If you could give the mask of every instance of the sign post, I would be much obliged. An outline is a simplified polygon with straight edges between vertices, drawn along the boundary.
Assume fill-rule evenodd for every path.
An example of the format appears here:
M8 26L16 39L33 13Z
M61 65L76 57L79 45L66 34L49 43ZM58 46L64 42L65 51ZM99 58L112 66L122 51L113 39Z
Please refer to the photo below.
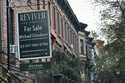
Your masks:
M42 58L46 58L51 57L51 42L50 42L51 40L50 33L48 12L47 10L42 10L44 11L35 11L25 12L21 12L17 14L18 18L17 17L18 22L17 25L18 25L19 41L19 50L20 60L38 59Z

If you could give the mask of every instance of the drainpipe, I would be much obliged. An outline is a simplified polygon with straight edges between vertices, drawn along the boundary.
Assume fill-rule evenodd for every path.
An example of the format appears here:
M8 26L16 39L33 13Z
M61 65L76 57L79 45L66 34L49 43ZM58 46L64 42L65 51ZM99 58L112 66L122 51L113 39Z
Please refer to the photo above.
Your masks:
M6 10L7 20L6 18L7 22L7 51L8 59L7 57L8 64L7 62L8 66L8 71L10 68L10 36L9 38L10 32L10 24L11 26L10 22L11 24L10 19L10 13L9 0L6 0Z
M7 25L7 57L8 55L7 61L7 65L8 73L9 75L10 65L10 35L9 37L10 33L10 29L11 27L10 28L11 23L10 12L10 7L9 0L6 0L6 13L7 17L6 15ZM10 76L8 76L8 83L10 83Z
M7 48L8 62L8 69L10 69L10 58L11 58L10 54L11 54L10 50L11 46L9 46L14 44L13 34L14 36L13 31L13 11L10 5L10 1L12 0L5 0L7 1L6 4L6 8L7 6L6 11L6 13L7 17L6 15L7 20L6 18L7 22Z

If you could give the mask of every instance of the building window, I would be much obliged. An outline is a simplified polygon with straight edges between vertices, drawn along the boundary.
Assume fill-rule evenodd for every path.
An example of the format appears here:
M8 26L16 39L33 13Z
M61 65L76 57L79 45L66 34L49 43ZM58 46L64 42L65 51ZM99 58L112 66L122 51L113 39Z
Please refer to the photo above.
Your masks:
M70 33L69 38L69 43L72 44L72 31L70 26L69 33Z
M63 20L60 14L60 36L63 37Z
M71 44L73 44L73 31L71 31Z
M60 15L61 14L57 13L57 30L58 36L60 33Z
M80 39L80 53L83 54L84 54L84 43L83 39Z
M66 33L65 38L66 36L66 40L68 43L68 24L66 22Z
M2 46L1 35L1 7L0 9L0 50Z
M56 31L56 12L55 14L56 11L54 6L53 9L53 26Z
M66 40L65 36L66 34L66 30L65 32L66 28L66 23L64 19L64 21L63 32L63 36L65 41Z
M75 40L76 42L75 38L75 34L73 32L73 45L76 50Z
M68 23L68 44L70 44L70 27Z
M79 47L78 45L78 41L75 41L79 39L78 38L78 37L75 33L75 40L74 39L75 43L75 49L76 51L74 52L78 53L79 51L78 47Z
M65 31L65 35L64 38L65 36L65 41L67 41L67 23L65 21L65 24L64 31L65 29L64 33Z
M75 47L75 53L77 50L76 51L77 47L77 41L75 33L74 36L74 47L75 45L74 49Z
M62 39L64 37L64 33L63 28L64 28L63 23L64 22L62 16L61 18L61 33Z

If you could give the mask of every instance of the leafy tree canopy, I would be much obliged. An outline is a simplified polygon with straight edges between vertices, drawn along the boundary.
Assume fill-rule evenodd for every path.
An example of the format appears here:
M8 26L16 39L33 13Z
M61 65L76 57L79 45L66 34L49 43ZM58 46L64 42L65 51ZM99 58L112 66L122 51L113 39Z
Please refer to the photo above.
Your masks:
M100 12L101 16L101 27L100 29L104 36L102 37L105 37L107 39L108 43L104 48L106 54L106 52L109 52L105 55L104 53L104 56L100 59L101 58L97 58L97 68L98 72L104 72L109 71L107 72L111 72L115 73L111 75L115 75L113 76L120 78L120 81L118 82L122 81L120 82L124 83L125 75L125 60L124 62L125 56L125 1L123 0L94 0L96 4L103 6L103 10L102 8ZM117 72L121 72L117 74L119 74L120 75L116 75ZM100 75L99 73L98 75Z

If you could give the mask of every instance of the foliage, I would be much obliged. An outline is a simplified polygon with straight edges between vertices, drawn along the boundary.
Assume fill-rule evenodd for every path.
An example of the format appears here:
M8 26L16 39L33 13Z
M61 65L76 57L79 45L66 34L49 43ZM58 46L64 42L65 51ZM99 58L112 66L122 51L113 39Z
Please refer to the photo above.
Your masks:
M114 76L112 77L118 77L120 79L119 82L122 81L120 82L124 83L125 75L125 64L124 66L125 62L124 60L125 58L125 39L124 41L125 37L125 30L124 26L125 28L124 22L125 24L125 1L123 0L96 0L94 1L98 4L100 4L104 6L100 13L101 13L101 31L108 41L108 44L104 47L105 53L108 52L106 55L101 58L97 58L97 62L98 78L100 75L100 73L103 73L104 76L104 72L108 72L112 73L113 72L112 76L113 74ZM117 74L116 74L117 72L121 72ZM109 76L107 75L106 75L107 77ZM105 77L104 79L106 79ZM110 80L109 78L108 80Z
M99 36L96 32L97 31L91 31L90 33L90 37L94 38L95 41Z
M81 62L79 58L77 57L71 56L73 55L68 55L63 52L57 51L56 50L53 54L52 65L51 70L53 74L62 74L70 79L75 80L80 80L81 79L80 75L81 77L80 73L81 69Z
M58 75L62 75L67 78L71 80L77 81L82 79L81 78L80 71L82 71L82 67L81 66L82 62L80 61L79 57L74 57L73 55L64 53L64 52L57 50L59 51L53 51L53 55L52 53L53 56L51 62L51 68L49 69L47 69L37 73L38 77L38 79L42 79L39 81L44 81L44 79L48 79L49 81L50 76Z

